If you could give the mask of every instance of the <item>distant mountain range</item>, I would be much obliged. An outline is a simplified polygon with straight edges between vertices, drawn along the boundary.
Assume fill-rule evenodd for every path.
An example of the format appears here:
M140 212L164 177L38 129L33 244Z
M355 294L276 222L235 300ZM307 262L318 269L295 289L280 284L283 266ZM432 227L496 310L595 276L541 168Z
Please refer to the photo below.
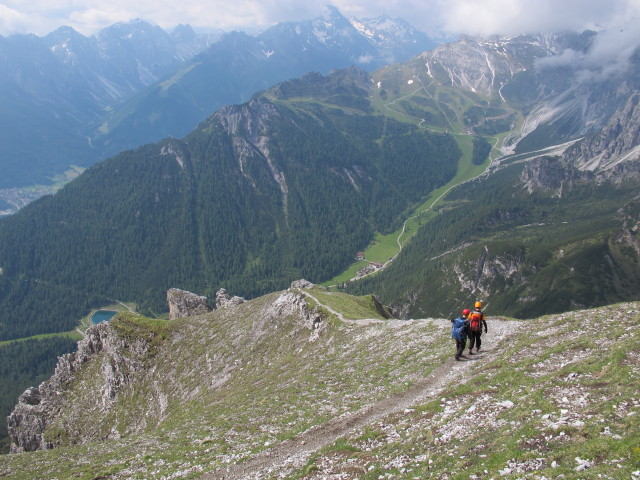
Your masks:
M116 104L169 74L197 53L205 49L215 40L214 36L196 35L190 27L180 27L170 34L141 20L137 20L127 24L116 24L88 38L68 27L63 27L42 38L31 35L17 35L0 38L0 94L3 107L0 113L0 145L4 175L0 181L2 188L48 183L55 174L61 174L72 165L86 166L100 158L102 154L91 146L91 133Z
M390 62L405 60L437 44L401 19L380 18L365 20L348 20L331 6L325 16L314 20L279 24L254 37L240 32L198 35L188 26L181 26L168 33L141 20L114 25L89 38L65 26L42 38L31 35L0 37L0 146L3 176L0 180L0 189L51 184L73 166L85 167L115 153L169 136L182 137L220 106L247 101L256 91L268 88L278 82L315 70L325 74L334 69L357 65L372 70ZM19 203L14 192L1 197L14 204Z

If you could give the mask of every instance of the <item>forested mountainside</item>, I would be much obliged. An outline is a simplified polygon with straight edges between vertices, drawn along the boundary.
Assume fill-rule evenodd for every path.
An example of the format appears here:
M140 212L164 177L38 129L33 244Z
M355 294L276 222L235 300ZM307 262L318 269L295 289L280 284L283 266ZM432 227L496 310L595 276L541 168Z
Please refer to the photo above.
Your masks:
M373 297L352 297L298 282L292 288L205 314L165 322L128 314L90 328L75 354L62 357L52 379L26 391L9 419L14 453L0 457L0 474L12 478L111 478L294 479L359 478L363 480L433 478L500 478L633 478L637 476L640 434L638 416L640 307L637 302L519 321L489 316L482 351L456 363L449 319L395 320L380 314Z
M430 132L374 113L369 96L372 83L368 73L354 69L324 77L312 74L298 82L284 84L242 106L224 107L184 140L170 139L123 153L93 167L54 196L37 201L10 218L3 219L0 230L0 288L3 298L1 339L11 339L39 333L71 329L91 304L111 298L133 300L145 312L160 313L165 309L164 292L173 285L211 295L222 286L250 297L280 288L299 277L328 278L340 272L372 239L375 231L389 232L401 224L403 211L454 176L461 151L451 135ZM303 88L315 94L295 100L296 89Z

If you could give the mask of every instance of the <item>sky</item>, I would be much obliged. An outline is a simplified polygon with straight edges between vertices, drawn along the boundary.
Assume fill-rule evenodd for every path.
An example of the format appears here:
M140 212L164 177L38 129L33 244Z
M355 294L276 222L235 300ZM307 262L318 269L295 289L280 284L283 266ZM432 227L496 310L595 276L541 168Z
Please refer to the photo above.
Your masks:
M42 37L61 26L70 26L88 37L113 24L139 18L169 31L179 24L189 24L198 31L235 30L254 32L284 21L295 21L314 18L322 14L328 0L135 0L0 0L0 35L32 33ZM638 26L640 15L640 0L332 0L333 4L347 17L367 18L385 15L404 18L412 23L415 27L428 33L439 31L452 34L489 35L575 30L581 31L587 28L626 31ZM630 34L640 38L640 30L635 30Z

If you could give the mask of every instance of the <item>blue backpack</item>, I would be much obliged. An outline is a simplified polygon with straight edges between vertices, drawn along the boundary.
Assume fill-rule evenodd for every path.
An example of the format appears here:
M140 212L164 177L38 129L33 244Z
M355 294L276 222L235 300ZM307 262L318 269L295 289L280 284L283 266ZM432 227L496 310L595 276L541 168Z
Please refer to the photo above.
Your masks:
M459 340L466 340L467 336L467 330L468 324L467 319L457 318L453 321L452 332L452 338Z

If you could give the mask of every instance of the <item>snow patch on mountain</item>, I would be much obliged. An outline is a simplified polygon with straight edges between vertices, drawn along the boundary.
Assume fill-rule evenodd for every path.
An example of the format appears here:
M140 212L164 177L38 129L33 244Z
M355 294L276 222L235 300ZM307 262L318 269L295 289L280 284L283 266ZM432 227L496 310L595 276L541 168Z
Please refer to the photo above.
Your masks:
M370 29L363 23L362 22L352 18L353 19L349 19L350 22L353 27L364 36L368 38L374 38L375 33L374 31Z

